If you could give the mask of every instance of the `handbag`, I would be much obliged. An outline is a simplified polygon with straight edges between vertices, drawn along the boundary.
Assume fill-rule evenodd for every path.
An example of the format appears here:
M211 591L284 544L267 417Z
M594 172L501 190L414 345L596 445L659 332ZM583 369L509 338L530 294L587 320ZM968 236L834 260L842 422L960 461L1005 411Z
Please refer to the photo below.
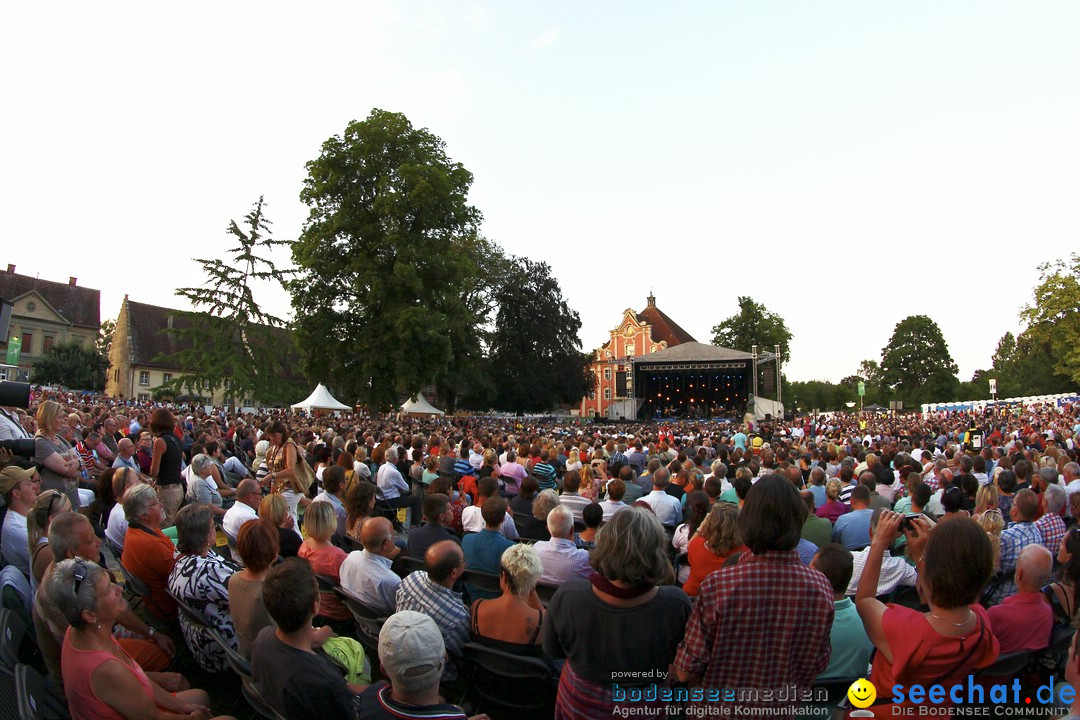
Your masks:
M290 441L282 448L292 445L296 454L296 462L294 466L294 477L288 480L288 485L296 492L300 494L305 494L315 481L314 471L306 461L298 446L294 442ZM276 464L279 448L274 448L273 459L268 458L267 466ZM281 488L271 488L272 492L280 492Z

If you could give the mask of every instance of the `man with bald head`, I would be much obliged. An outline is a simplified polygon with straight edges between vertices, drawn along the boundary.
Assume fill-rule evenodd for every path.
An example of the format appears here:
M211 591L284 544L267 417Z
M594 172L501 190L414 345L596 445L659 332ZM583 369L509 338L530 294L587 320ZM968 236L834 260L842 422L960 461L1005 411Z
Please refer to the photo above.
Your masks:
M140 472L140 467L134 457L136 450L135 444L129 438L125 437L117 442L117 451L116 456L112 463L112 468L127 467L137 472Z
M236 491L236 501L223 516L222 528L229 537L234 541L238 536L240 529L246 522L258 519L257 510L262 498L260 484L253 478L246 478L238 484Z
M1041 650L1049 644L1053 621L1053 610L1041 591L1050 579L1053 563L1052 554L1043 545L1031 544L1024 547L1019 556L1015 570L1016 593L1007 597L999 604L991 607L987 610L993 634L998 638L1002 654L1025 650Z
M450 540L437 542L429 548L424 558L426 570L412 572L401 583L397 591L397 612L411 610L423 613L431 617L439 628L451 659L443 672L443 681L456 679L458 670L455 659L460 658L462 645L470 639L469 613L460 594L453 591L453 586L464 572L464 555L461 548Z
M343 562L339 571L341 586L374 612L389 616L395 611L396 593L401 580L391 569L392 562L402 551L395 545L392 525L386 517L377 516L366 519L360 529L360 540L365 549L351 552Z

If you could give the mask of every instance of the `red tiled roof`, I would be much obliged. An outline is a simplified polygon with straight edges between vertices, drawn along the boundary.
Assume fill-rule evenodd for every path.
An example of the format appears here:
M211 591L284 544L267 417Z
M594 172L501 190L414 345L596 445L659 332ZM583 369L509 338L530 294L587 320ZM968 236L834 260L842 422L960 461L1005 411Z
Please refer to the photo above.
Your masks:
M638 321L652 326L652 338L654 342L666 341L668 348L686 342L696 342L695 338L682 328L651 302L643 311L637 314Z

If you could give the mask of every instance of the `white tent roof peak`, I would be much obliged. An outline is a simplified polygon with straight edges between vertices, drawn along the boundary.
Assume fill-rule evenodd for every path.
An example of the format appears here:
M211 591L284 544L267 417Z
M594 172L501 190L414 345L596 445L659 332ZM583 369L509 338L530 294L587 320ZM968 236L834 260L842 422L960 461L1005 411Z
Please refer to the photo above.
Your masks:
M418 393L412 397L401 406L402 412L409 414L440 415L445 415L444 411L435 408L426 400L422 394Z
M341 403L333 397L323 383L319 383L307 399L292 405L292 409L297 409L309 411L314 410L353 410L350 407Z

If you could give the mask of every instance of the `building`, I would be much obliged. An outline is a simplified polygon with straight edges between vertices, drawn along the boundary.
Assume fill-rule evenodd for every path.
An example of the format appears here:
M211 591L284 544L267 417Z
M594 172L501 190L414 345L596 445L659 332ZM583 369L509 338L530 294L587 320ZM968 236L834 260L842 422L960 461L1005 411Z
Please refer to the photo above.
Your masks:
M155 390L186 372L171 359L186 348L182 339L168 331L173 328L183 328L189 326L190 321L183 311L131 301L126 294L114 330L110 353L110 364L106 385L106 394L116 398L147 402L154 399ZM224 388L212 388L208 384L189 397L175 397L179 401L187 401L196 404L224 405L229 401ZM283 351L287 357L288 377L282 379L287 383L304 385L305 381L296 369L300 366L296 354L288 349L292 342L289 330L281 329ZM239 406L254 406L254 398L234 398Z
M15 273L15 265L9 264L6 271L0 274L0 298L13 305L7 335L0 339L0 363L8 356L18 356L16 367L7 379L28 381L33 364L54 344L72 342L91 348L95 346L100 327L100 290L77 286L77 278L71 276L66 284Z
M633 359L661 351L685 343L696 342L694 338L658 308L651 292L647 299L647 306L640 314L627 307L619 324L610 331L610 339L595 351L591 368L596 379L595 389L579 404L578 413L582 417L634 418L637 409L633 401Z

